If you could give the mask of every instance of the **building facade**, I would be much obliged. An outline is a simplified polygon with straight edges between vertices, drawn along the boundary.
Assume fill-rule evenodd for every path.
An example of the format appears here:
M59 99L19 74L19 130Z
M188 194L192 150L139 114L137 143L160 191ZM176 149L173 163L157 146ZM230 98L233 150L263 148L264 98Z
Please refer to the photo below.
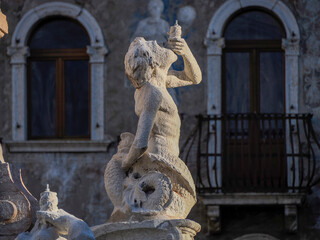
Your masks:
M4 159L11 164L14 171L21 169L25 185L37 199L47 183L59 194L60 207L84 220L91 226L106 222L113 209L112 205L106 194L103 178L105 166L116 151L119 134L128 131L134 133L137 121L134 111L134 90L124 73L124 55L135 36L143 36L147 39L156 39L159 44L166 42L168 26L173 25L178 18L183 30L183 35L199 64L203 74L203 82L196 86L173 89L171 93L178 107L182 122L180 142L182 158L190 168L197 186L199 199L189 217L203 225L197 239L293 239L320 239L320 221L319 160L320 154L318 140L320 133L320 0L178 0L174 1L164 0L125 0L121 1L75 0L53 1L41 0L2 0L0 9L7 17L9 29L7 35L0 39L0 61L2 72L0 79L0 126L0 135L4 140ZM183 67L181 59L173 67L180 71Z

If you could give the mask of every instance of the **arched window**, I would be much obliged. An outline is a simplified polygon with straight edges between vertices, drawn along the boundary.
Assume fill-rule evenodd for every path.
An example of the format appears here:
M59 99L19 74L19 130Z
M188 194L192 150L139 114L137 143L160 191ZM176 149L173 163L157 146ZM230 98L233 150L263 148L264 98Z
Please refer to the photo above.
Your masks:
M28 139L90 139L90 72L89 57L87 53L87 46L91 44L87 33L81 25L73 19L58 17L46 19L40 22L31 33L28 43L30 50L30 56L27 61L28 69L27 87L28 109Z
M285 38L285 32L279 21L273 16L267 12L256 10L248 10L250 11L241 12L232 17L224 30L225 46L223 53L223 100L223 112L228 113L284 113L285 109L285 100L284 57L284 52L282 49L282 38Z

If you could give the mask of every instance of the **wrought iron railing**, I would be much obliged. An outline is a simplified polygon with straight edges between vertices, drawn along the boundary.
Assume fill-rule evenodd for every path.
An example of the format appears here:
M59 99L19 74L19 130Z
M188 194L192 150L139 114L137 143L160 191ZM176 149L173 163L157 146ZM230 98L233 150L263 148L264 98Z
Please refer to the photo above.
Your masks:
M308 192L320 179L315 179L316 161L320 147L311 123L312 114L255 114L248 114L202 115L198 115L198 124L182 147L185 161L195 177L198 192Z

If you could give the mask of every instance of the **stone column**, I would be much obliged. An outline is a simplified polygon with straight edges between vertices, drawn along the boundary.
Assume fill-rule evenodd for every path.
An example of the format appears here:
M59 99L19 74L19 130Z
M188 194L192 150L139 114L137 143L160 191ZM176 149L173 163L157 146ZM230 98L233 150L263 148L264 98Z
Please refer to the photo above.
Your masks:
M286 113L299 113L299 73L298 69L299 43L299 38L294 38L282 39L282 47L285 51L285 82L286 110L285 108ZM293 168L293 166L299 166L299 159L297 158L287 157L287 166L288 178L287 176L288 185L298 187L299 185L300 172L298 167ZM293 153L293 150L299 149L299 143L294 134L293 139L293 145L291 145L290 140L290 130L295 133L297 129L296 122L291 122L290 127L287 121L286 128L286 148L287 153Z
M207 81L208 87L208 93L207 110L208 114L220 114L221 112L221 62L222 50L225 46L224 38L212 38L206 39L205 43L207 47L207 73L208 83Z
M221 96L222 90L221 81L222 71L221 73L222 65L222 51L225 46L225 42L224 38L217 37L213 38L209 38L205 41L207 48L207 79L208 89L207 94L208 98L207 103L207 114L221 114L222 108ZM221 150L221 121L216 122L212 121L210 123L210 129L209 146L208 153L219 153ZM221 187L221 157L209 157L209 169L216 165L216 171L211 171L210 175L211 185L214 187ZM215 145L218 149L213 149ZM215 144L215 138L217 142Z
M29 48L25 46L23 47L8 47L7 54L12 57L10 62L12 66L12 96L13 94L12 101L12 139L15 141L23 141L27 139L27 112L26 114L27 109L26 104L27 106L26 79L27 79L26 74L26 59L29 55Z
M286 104L286 113L298 113L299 111L298 107L299 103L298 99L299 77L298 67L299 45L299 39L295 38L290 38L288 39L282 39L282 47L285 51L285 70Z
M91 109L95 109L95 111L91 111L91 140L103 140L104 136L104 83L105 77L104 70L105 72L104 64L104 60L105 56L108 52L107 48L103 46L87 46L87 52L90 56L91 72Z

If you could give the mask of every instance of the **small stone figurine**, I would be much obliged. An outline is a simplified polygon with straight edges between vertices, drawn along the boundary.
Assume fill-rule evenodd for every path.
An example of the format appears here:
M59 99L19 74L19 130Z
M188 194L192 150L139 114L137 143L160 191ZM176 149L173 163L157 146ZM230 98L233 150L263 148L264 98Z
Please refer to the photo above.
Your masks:
M48 184L46 190L40 194L40 209L37 213L37 220L31 232L22 233L15 239L18 240L71 240L95 240L93 233L85 222L68 213L61 209L58 209L58 202L57 193L51 192Z

